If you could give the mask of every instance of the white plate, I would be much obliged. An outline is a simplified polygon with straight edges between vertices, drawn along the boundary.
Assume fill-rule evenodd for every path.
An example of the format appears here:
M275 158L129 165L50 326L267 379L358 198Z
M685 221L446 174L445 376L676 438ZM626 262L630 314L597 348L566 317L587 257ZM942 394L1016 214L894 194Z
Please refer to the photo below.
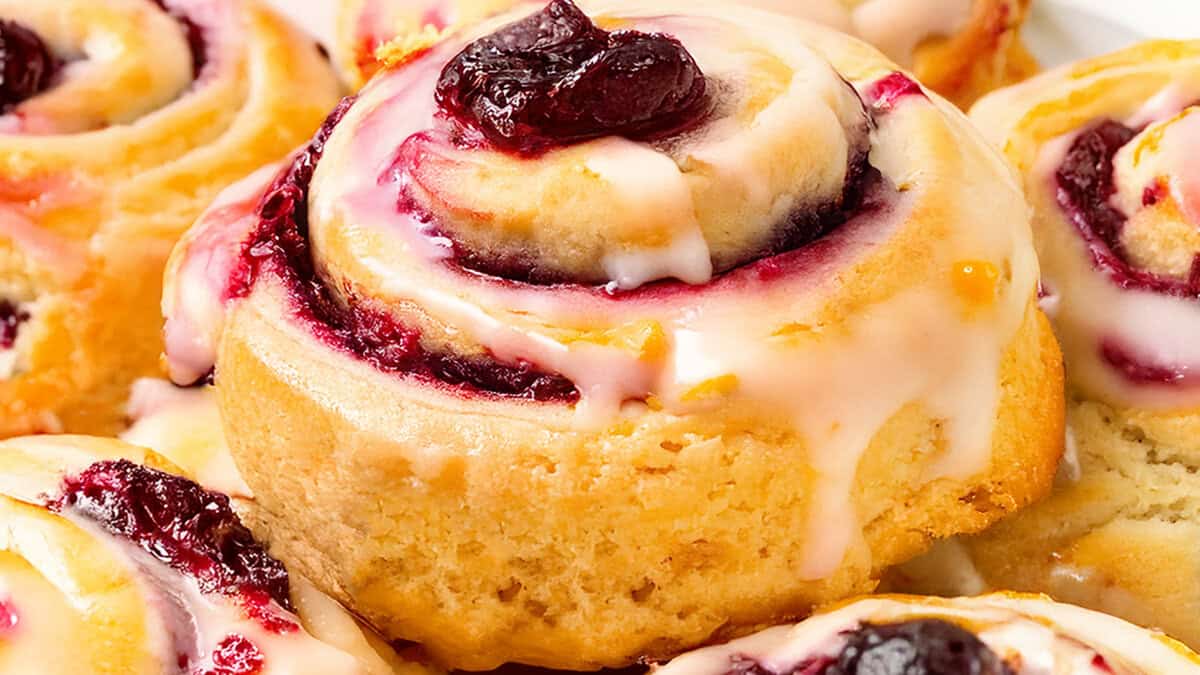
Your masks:
M1200 0L1140 0L1134 4L1127 0L1034 0L1034 11L1026 33L1031 48L1045 66L1055 65L1079 58L1105 53L1149 37L1172 38L1200 38ZM268 0L328 43L334 32L337 0Z

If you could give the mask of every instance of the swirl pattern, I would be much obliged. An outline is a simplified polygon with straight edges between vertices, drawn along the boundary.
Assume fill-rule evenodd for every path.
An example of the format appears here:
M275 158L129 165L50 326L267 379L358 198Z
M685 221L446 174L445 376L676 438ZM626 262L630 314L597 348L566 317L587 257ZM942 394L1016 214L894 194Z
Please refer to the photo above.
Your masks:
M1200 535L1200 481L1196 476L1200 461L1200 391L1196 379L1200 310L1196 286L1197 254L1194 171L1190 169L1200 138L1194 131L1200 98L1200 44L1184 42L1153 42L1065 67L981 101L971 115L1022 172L1035 213L1035 237L1043 265L1043 304L1062 340L1068 375L1068 450L1052 497L984 534L945 549L906 572L905 589L958 593L999 587L1040 592L1166 630L1193 646L1200 645L1200 552L1194 543ZM970 570L964 585L947 583L946 565Z
M173 242L220 190L266 163L280 158L315 129L338 95L336 79L315 46L253 0L48 0L0 3L0 36L5 40L3 102L0 121L0 436L46 431L115 432L120 425L120 406L134 378L154 372L159 352L161 271Z
M532 14L521 10L404 57L339 109L295 161L228 191L175 250L165 302L169 362L176 382L195 381L213 369L233 451L290 558L391 637L417 640L446 665L485 669L512 660L554 667L616 666L708 639L717 629L788 615L872 584L873 570L918 551L929 538L980 527L1047 489L1060 446L1057 348L1034 302L1037 271L1018 187L951 106L924 91L871 48L831 31L746 8L733 16L726 5L588 5L588 15L563 0ZM551 147L500 145L482 126L547 137L539 125L597 97L634 97L651 112L634 127L608 116ZM469 54L487 53L465 109L438 102ZM777 573L801 581L781 596L755 583ZM547 73L564 73L552 110L539 97ZM690 61L704 77L701 104L669 92L694 90ZM617 53L646 49L628 61L591 50L600 42ZM529 59L552 59L550 70L509 67ZM367 531L372 544L345 548ZM305 533L334 533L320 543Z
M290 580L285 569L257 543L235 515L227 498L170 473L175 468L156 454L117 442L83 437L17 439L0 444L0 465L4 469L0 492L0 626L0 669L6 672L133 674L184 673L199 675L289 675L338 673L376 675L395 672L376 644L343 611L301 579Z

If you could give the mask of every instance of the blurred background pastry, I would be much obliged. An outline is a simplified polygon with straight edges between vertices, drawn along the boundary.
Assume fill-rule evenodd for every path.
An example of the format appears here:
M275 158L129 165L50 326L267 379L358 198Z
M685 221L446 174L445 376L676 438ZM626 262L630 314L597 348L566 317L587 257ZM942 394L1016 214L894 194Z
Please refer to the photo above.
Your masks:
M1062 68L980 101L971 117L1020 170L1035 211L1035 232L1043 268L1043 304L1064 345L1069 391L1067 451L1053 498L979 536L939 548L937 555L899 572L899 586L952 594L999 587L1038 591L1162 629L1194 646L1200 644L1200 367L1200 171L1195 165L1200 149L1200 42L1154 42Z
M231 450L253 494L275 551L391 638L416 641L443 666L486 670L508 661L562 668L621 666L804 613L816 604L871 590L881 569L920 552L933 538L978 530L1047 492L1062 449L1062 387L1058 347L1036 304L1037 271L1024 201L1010 172L950 104L921 88L871 47L830 29L727 3L609 3L582 10L563 0L496 18L436 43L399 42L386 51L390 67L336 110L304 152L226 192L175 250L165 297L170 373L182 385L213 375Z
M287 153L311 134L337 99L338 83L316 44L254 0L5 0L0 3L0 99L0 437L37 432L116 433L131 381L156 372L161 351L159 303L163 265L173 243L221 189Z
M1020 32L1032 0L802 0L735 0L734 4L764 9L824 23L870 42L928 86L964 108L989 90L1024 79L1038 71L1038 66L1021 41ZM342 0L335 52L345 78L357 89L379 68L377 49L398 36L412 36L453 27L466 26L516 6L522 0Z

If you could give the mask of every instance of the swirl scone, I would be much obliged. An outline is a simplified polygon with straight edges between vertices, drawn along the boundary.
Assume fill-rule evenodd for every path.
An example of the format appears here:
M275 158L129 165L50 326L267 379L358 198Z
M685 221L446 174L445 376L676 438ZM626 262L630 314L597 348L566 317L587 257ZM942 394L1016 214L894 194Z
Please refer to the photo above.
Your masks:
M40 437L0 442L0 673L52 675L330 675L376 675L421 670L403 663L378 639L360 629L349 615L303 580L294 578L254 540L232 509L229 499L170 472L177 469L152 452L114 441L83 437Z
M291 165L230 190L175 250L166 298L168 351L174 379L188 383L213 370L232 450L288 559L391 637L417 641L445 665L485 669L510 660L567 669L623 665L807 610L816 603L872 588L878 569L919 552L931 538L979 529L1047 491L1061 450L1061 380L1057 345L1035 302L1037 271L1023 199L1009 172L950 105L926 93L871 48L833 31L728 4L595 5L591 17L561 0L539 11L510 15L405 56L341 108Z
M965 107L990 90L1018 81L1037 72L1038 66L1023 45L1020 34L1032 0L735 0L734 4L759 8L818 22L870 42L898 64L913 71L919 80L955 103ZM336 48L337 59L347 79L358 88L380 68L380 49L398 36L412 36L453 26L469 25L521 4L524 0L341 0Z
M881 596L861 599L828 609L799 624L773 628L743 639L685 654L652 671L653 675L1189 675L1200 673L1200 657L1166 636L1136 627L1110 616L1054 602L1042 596L1005 594L950 600L912 596Z
M0 236L0 437L35 432L117 432L130 382L156 370L161 349L161 274L171 247L219 191L263 165L283 157L316 128L337 97L336 79L314 44L253 0L4 0L0 2Z
M1164 630L1196 647L1200 641L1200 382L1200 130L1200 42L1150 42L1114 54L1068 66L980 102L971 115L1020 169L1036 211L1035 232L1044 265L1045 305L1063 341L1070 390L1068 456L1054 498L968 543L965 556L979 568L971 585L1042 591ZM922 570L907 570L923 580Z

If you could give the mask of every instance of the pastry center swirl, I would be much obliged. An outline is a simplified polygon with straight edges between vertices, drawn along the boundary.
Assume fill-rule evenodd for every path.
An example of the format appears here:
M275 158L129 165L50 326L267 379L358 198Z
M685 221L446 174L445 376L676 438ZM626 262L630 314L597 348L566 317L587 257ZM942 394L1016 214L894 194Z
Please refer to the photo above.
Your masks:
M7 112L14 106L34 96L50 87L60 67L59 61L41 37L34 31L14 21L0 20L0 93L0 112Z
M1146 123L1101 120L1076 136L1055 174L1059 204L1087 241L1096 263L1121 287L1147 290L1182 297L1200 297L1200 188L1195 157L1200 150L1200 109L1192 106L1175 115Z

